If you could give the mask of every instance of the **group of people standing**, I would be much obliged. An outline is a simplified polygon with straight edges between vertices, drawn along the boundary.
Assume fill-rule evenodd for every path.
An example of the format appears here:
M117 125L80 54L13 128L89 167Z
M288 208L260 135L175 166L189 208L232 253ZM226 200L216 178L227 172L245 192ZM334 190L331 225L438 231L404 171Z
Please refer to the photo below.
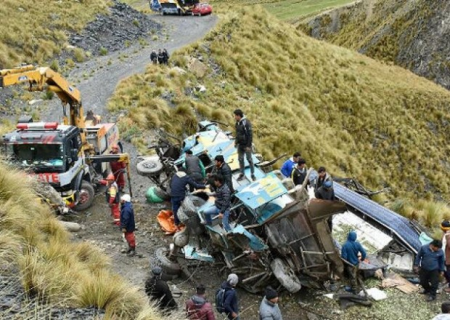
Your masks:
M295 186L303 184L307 176L306 160L302 158L300 152L295 152L292 157L286 160L283 164L280 170L283 175L288 178L291 178ZM312 184L316 198L324 200L335 200L332 177L328 173L325 167L321 166L318 170L318 176ZM309 180L306 185L310 185Z
M157 50L152 50L152 51L150 55L150 60L151 60L153 64L163 64L167 65L169 60L169 55L167 50L165 49L158 49L158 52L155 51Z
M238 295L236 289L239 279L236 274L229 274L227 278L216 291L214 299L217 313L223 314L230 320L240 320L240 309ZM159 266L152 269L152 275L147 280L145 284L145 291L148 296L158 307L163 313L169 313L179 308L167 283L162 278L162 270ZM216 320L215 314L211 303L207 300L206 293L206 289L204 285L200 284L196 288L196 293L186 301L185 306L186 318L192 320ZM264 296L261 302L259 310L259 320L282 320L282 316L278 303L278 292L270 286L265 289Z

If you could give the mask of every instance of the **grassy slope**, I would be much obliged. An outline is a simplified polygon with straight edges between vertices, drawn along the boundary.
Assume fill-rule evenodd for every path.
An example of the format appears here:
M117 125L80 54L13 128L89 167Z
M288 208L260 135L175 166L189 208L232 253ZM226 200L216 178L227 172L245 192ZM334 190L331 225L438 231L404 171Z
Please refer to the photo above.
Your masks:
M311 166L325 165L333 175L357 177L366 186L376 188L387 186L392 188L392 197L431 198L433 193L446 198L449 194L450 181L446 178L450 148L446 145L450 135L447 129L450 120L448 109L450 94L446 90L401 68L385 65L351 51L309 38L290 25L278 21L259 8L247 7L223 18L219 26L203 41L174 54L171 61L185 69L190 56L201 56L210 65L209 72L202 80L189 73L182 75L163 67L149 66L145 74L131 77L120 84L109 105L112 112L128 109L130 115L123 118L120 124L125 136L132 137L134 142L143 149L147 143L142 133L160 126L177 133L194 131L196 118L211 118L232 123L232 109L242 108L254 124L256 145L267 158L300 150ZM194 98L186 93L186 88L191 88L198 84L206 85L207 93Z
M301 17L315 15L323 11L344 5L355 1L353 0L215 0L210 2L219 6L218 9L224 11L230 8L238 8L242 6L261 4L265 8L271 13L281 20L296 20Z
M39 297L51 305L78 307L95 307L106 310L107 319L119 318L124 319L162 319L146 302L146 298L128 283L113 272L107 257L95 247L87 243L74 243L70 241L70 236L52 214L47 206L40 203L32 188L33 182L22 173L15 172L0 163L0 261L2 261L2 270L8 270L8 266L18 269L24 288L30 295ZM0 310L0 319L2 314Z
M41 63L47 61L55 55L59 54L66 43L67 38L66 31L79 31L84 27L86 23L93 19L98 12L105 12L110 0L104 0L56 1L50 0L41 0L38 5L36 1L32 0L2 0L0 7L0 17L7 17L0 26L0 68L10 68L25 62L30 63Z
M386 61L395 61L400 51L409 47L409 45L415 38L422 28L426 27L425 21L432 18L441 8L442 4L423 0L414 1L400 0L391 0L387 1L373 0L361 3L347 11L345 9L340 16L340 30L336 32L330 32L326 30L330 25L332 20L328 14L319 17L322 29L320 33L323 38L331 43L355 50L364 49L365 54L376 59ZM308 26L300 25L299 28L307 31ZM407 64L402 66L409 67Z

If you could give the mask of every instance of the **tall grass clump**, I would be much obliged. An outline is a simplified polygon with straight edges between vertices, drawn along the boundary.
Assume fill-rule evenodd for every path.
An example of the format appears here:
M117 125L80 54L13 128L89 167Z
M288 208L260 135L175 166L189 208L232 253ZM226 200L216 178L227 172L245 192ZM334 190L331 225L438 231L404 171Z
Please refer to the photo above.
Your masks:
M104 310L108 319L135 319L143 312L156 314L152 319L161 319L156 312L147 310L148 306L145 296L119 276L112 270L108 259L99 249L88 243L71 243L70 235L53 215L48 205L41 203L37 191L39 184L22 172L17 172L0 162L0 272L9 266L18 270L22 285L29 298L36 299L41 303L50 306L54 305L70 307L93 307ZM46 312L40 310L41 315Z

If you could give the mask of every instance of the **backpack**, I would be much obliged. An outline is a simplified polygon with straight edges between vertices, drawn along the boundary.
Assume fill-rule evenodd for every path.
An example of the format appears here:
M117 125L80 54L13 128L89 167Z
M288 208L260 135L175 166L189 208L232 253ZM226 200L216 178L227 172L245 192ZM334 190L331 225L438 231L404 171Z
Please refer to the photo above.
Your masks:
M226 289L224 288L220 288L216 291L215 300L216 308L217 312L221 313L225 312L224 305Z

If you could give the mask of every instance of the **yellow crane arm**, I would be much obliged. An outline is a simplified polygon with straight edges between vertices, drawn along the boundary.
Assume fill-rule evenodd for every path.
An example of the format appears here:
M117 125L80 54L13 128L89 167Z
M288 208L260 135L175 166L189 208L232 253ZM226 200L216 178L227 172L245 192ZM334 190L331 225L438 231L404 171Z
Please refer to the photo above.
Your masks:
M82 130L85 128L83 107L81 101L81 96L80 92L58 73L47 67L37 67L30 65L11 69L6 69L0 70L0 87L6 87L23 83L29 83L28 91L40 91L49 90L57 94L63 105L64 124L76 126ZM69 115L67 115L65 107L68 103L70 107Z

